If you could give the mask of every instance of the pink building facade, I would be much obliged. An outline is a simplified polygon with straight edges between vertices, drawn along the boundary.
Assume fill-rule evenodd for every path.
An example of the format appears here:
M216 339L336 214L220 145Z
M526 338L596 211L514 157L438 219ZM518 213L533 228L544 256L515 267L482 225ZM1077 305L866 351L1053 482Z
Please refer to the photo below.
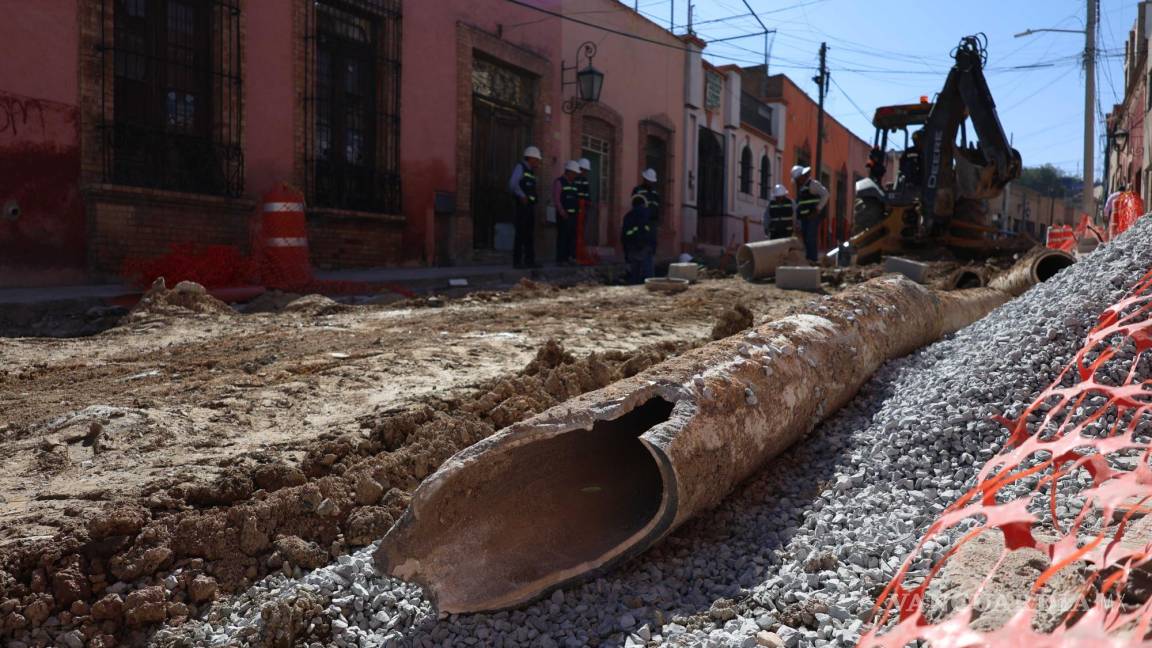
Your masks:
M524 6L500 0L427 2L412 0L42 0L14 5L0 29L8 54L0 64L0 287L116 280L126 260L161 255L172 244L230 245L249 251L262 195L285 182L307 195L309 245L314 266L332 268L508 263L513 205L504 185L526 144L543 149L542 193L567 159L593 158L595 203L584 234L605 260L617 256L620 221L643 168L657 167L663 196L660 253L677 254L682 233L679 200L684 56L682 42L616 0L532 0ZM592 64L606 75L601 101L563 110L576 91L563 67L588 64L576 55L585 41L598 45ZM538 258L550 260L555 231L543 206L537 228ZM585 15L596 11L596 24L639 35L658 44L627 38L554 15Z

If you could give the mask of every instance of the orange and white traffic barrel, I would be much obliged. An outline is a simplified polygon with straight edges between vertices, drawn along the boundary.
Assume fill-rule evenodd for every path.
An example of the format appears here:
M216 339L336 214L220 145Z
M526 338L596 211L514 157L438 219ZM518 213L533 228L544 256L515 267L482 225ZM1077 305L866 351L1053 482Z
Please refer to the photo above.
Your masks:
M302 287L310 283L313 279L308 250L305 198L302 192L285 183L281 184L264 194L261 206L261 275L264 285L270 288L288 289Z
M1076 241L1072 228L1066 225L1055 225L1048 228L1046 246L1051 249L1063 250L1067 251L1072 249L1075 245Z

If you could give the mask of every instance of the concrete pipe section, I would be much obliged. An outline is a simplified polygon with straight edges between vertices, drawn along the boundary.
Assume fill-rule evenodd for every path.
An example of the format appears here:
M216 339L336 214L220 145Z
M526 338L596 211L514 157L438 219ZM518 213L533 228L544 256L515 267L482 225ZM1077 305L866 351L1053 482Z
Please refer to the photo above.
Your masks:
M902 277L883 277L824 300L816 314L797 315L768 323L742 336L723 339L667 361L636 376L583 395L508 428L452 457L415 491L409 509L384 538L375 556L378 568L396 577L420 584L441 612L458 613L495 610L523 604L553 589L596 574L647 549L691 517L716 505L736 486L850 400L879 366L972 323L1011 298L1004 292L987 288L936 293Z
M737 270L741 277L747 281L754 281L773 277L778 267L785 265L808 265L804 258L802 244L798 238L789 238L761 241L745 244L739 247L736 254Z
M1046 281L1054 276L1061 270L1074 264L1076 260L1074 256L1064 251L1046 248L1037 248L1026 254L1008 271L992 280L989 286L1015 297L1020 295L1036 284Z

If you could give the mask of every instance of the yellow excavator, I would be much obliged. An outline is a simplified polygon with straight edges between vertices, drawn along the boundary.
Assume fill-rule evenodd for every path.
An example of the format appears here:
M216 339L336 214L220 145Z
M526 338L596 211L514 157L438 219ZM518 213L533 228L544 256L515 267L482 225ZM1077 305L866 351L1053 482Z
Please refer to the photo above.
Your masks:
M986 60L986 38L982 34L964 37L953 53L955 63L934 103L923 97L918 104L895 105L878 108L873 120L876 132L869 165L873 172L856 184L854 236L836 252L842 262L870 263L884 255L928 247L944 247L963 257L977 257L1026 249L1035 243L1027 237L1003 233L990 223L988 201L1001 195L1005 186L1020 176L1022 165L1020 154L1011 145L1000 122L983 70ZM903 132L905 145L895 182L883 184L889 134ZM970 119L979 141L970 145L967 135L967 123ZM909 138L909 127L922 127Z

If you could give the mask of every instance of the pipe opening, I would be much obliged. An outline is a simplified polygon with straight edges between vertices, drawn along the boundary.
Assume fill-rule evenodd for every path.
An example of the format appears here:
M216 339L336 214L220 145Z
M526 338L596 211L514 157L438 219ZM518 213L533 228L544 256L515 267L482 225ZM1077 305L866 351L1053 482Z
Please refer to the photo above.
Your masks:
M985 283L983 276L979 273L973 271L963 270L956 273L951 286L955 289L966 289L983 287Z
M585 572L626 550L648 531L661 507L664 489L660 468L654 455L638 437L670 417L674 404L656 396L616 419L597 421L591 430L580 429L514 446L482 465L473 465L461 472L453 482L425 504L425 515L418 537L407 537L404 542L421 554L419 570L440 586L434 594L441 611L464 611L504 608L526 601L536 593Z
M1037 279L1041 282L1046 281L1054 276L1060 271L1074 264L1076 260L1069 255L1059 254L1052 254L1043 257L1038 261L1035 267L1035 272Z

